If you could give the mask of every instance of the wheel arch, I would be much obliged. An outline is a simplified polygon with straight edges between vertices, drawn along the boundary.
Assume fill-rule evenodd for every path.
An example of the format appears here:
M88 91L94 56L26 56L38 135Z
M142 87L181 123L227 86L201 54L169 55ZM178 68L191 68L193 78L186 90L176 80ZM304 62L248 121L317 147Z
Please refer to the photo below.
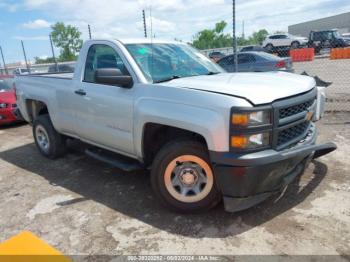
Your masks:
M143 161L146 165L150 165L153 161L154 158L161 148L167 143L174 140L181 139L187 139L200 142L202 144L208 149L207 139L200 133L185 129L173 126L150 122L144 124L142 135L142 151Z
M29 122L32 123L37 116L45 114L49 114L49 112L47 104L45 102L38 100L31 99L27 99L25 102L26 109L28 118L29 118Z

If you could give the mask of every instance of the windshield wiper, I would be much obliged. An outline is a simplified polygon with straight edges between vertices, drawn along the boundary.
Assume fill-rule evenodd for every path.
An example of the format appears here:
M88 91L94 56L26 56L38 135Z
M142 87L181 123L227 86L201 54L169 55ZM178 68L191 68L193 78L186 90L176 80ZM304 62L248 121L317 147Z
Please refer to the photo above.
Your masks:
M215 75L220 73L221 72L216 72L210 71L206 74L209 75Z
M172 76L171 76L167 78L162 79L154 81L153 83L160 83L170 81L174 79L182 78L186 77L201 76L199 75L194 75L184 76L174 75ZM215 75L220 73L221 72L216 72L210 71L205 75Z
M173 76L166 78L154 81L154 83L160 83L169 81L175 79L181 78L181 77L177 75L173 75Z

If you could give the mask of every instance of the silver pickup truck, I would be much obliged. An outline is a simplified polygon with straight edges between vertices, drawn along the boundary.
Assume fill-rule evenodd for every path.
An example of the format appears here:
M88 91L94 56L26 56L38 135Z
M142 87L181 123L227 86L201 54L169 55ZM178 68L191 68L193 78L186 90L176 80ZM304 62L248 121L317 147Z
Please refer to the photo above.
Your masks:
M206 210L223 200L225 209L232 212L248 208L264 200L289 184L297 175L301 174L311 159L319 157L336 149L333 143L315 145L317 131L314 122L320 104L314 78L282 72L260 73L228 73L191 47L182 42L136 40L90 40L85 43L79 55L74 74L65 73L18 76L16 80L16 93L20 110L25 120L32 124L34 137L37 147L44 156L53 159L65 154L67 139L73 138L81 140L92 146L86 151L89 155L128 171L140 168L151 168L150 178L153 189L159 200L172 209L181 212L192 212Z

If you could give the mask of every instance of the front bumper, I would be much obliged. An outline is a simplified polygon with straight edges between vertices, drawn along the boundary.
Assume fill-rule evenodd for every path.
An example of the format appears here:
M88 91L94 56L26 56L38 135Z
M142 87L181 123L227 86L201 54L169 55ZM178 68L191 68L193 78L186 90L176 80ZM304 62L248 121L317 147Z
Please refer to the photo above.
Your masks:
M23 121L23 118L22 118L20 113L18 109L19 108L6 108L0 110L0 124L6 124L18 121Z
M248 154L221 153L217 152L210 152L211 159L215 176L218 186L222 192L225 208L228 212L235 212L249 208L263 201L286 186L293 181L295 177L302 173L312 159L316 158L334 151L337 146L333 143L328 143L320 145L315 145L316 133L310 140L303 144L299 144L291 149L281 151L269 150Z

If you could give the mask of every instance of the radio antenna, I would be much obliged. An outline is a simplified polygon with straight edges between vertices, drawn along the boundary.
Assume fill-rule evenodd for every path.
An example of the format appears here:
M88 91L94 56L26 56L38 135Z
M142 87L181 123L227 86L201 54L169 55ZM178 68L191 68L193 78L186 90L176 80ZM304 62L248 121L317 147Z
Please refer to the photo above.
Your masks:
M152 3L151 1L150 10L149 8L150 19L150 23L151 39L151 75L153 76L154 63L153 46L153 27L152 10Z

